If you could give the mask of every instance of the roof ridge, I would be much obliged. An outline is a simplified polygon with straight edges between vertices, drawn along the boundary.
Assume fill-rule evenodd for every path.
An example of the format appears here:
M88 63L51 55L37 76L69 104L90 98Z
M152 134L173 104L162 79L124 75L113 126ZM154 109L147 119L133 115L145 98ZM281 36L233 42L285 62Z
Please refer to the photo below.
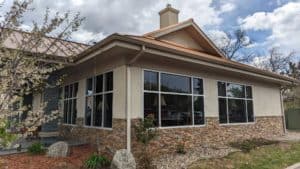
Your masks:
M186 20L178 23L176 24L175 24L162 28L156 30L143 34L143 36L152 36L150 35L158 32L163 31L170 28L175 27L179 25L181 25L189 22L193 22L193 20L194 19L190 18Z

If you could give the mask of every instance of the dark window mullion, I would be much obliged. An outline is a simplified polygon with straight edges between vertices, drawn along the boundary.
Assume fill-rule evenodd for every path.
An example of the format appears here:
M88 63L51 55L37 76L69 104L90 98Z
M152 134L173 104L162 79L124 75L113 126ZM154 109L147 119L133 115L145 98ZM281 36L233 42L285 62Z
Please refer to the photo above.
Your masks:
M159 89L158 94L158 115L159 113L158 118L158 124L159 122L158 126L161 127L161 92L160 94L161 90L161 74L162 73L158 72L158 80L159 78L158 83L158 91Z
M92 103L90 104L92 104L91 109L92 107L91 116L91 121L90 122L91 126L94 126L93 121L94 123L94 117L95 111L94 113L95 109L94 107L95 97L95 80L96 82L95 77L92 77L92 94L91 95L92 99Z
M191 100L192 105L191 103L192 109L191 108L192 112L192 125L195 125L195 121L194 112L195 111L194 108L194 94L193 96L194 92L194 85L193 87L194 82L194 78L190 78L190 85L192 96L191 95L192 99L191 98L192 102Z
M101 94L102 100L102 111L101 109L102 113L101 112L102 120L101 118L102 123L101 121L101 126L104 127L104 108L105 98L103 93ZM102 87L102 91L105 92L105 84L107 79L106 78L106 74L103 74L103 78L102 83L103 83Z

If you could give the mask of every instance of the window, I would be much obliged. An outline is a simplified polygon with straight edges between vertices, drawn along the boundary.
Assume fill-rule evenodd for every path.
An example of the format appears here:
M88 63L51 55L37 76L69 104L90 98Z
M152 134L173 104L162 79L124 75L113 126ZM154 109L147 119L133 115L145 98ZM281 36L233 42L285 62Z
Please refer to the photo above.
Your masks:
M109 72L104 74L103 74L87 79L86 84L86 98L85 119L85 125L88 126L100 127L107 128L111 128L112 126L112 117L113 87L113 72Z
M232 123L243 123L254 122L253 104L252 91L252 87L250 86L224 82L218 82L218 93L219 99L218 97L219 105L219 122L223 124Z
M144 70L144 117L152 116L155 120L155 125L159 127L181 126L194 125L204 125L204 109L203 86L203 80L199 78L196 78L188 76L176 75L167 73L163 73L152 71L148 71Z
M63 96L62 100L63 106L63 122L66 124L76 124L77 112L77 99L78 87L78 83L72 83L74 84L67 85L63 87Z

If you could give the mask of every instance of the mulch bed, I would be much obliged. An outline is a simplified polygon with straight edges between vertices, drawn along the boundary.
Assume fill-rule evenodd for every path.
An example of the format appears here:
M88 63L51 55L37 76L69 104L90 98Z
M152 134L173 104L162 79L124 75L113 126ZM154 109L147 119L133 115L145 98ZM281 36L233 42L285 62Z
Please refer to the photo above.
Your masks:
M54 169L78 169L83 168L83 162L96 150L91 147L92 146L86 145L81 145L83 146L79 146L71 147L71 151L70 156L63 158L52 158L48 157L45 155L29 155L28 153L16 154L12 155L0 156L0 169Z

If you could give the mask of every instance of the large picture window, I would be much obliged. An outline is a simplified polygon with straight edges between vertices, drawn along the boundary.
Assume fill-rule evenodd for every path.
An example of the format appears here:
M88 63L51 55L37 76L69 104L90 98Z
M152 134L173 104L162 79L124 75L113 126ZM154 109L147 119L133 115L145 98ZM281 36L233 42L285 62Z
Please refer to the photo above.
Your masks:
M85 125L88 126L100 127L107 128L111 128L112 126L112 113L113 91L113 72L109 72L104 74L103 74L87 79L86 84L86 98L85 119Z
M204 119L204 110L203 81L202 79L189 76L178 75L167 73L163 73L154 71L150 71L144 70L144 117L152 116L155 120L155 125L159 127L181 126L196 125L203 125L205 120Z
M224 82L218 82L218 87L219 115L219 122L223 124L234 123L243 123L254 122L253 102L252 93L252 87L250 86Z
M76 124L77 112L77 99L78 87L78 83L74 83L69 85L64 86L63 91L63 122L66 124Z

